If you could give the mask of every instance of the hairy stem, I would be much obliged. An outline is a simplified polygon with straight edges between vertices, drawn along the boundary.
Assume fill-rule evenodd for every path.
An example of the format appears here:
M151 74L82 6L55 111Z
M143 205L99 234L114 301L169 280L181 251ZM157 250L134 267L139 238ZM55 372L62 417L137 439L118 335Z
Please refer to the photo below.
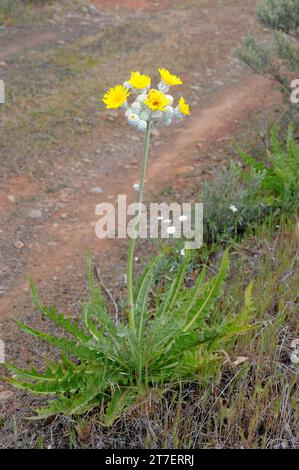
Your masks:
M152 123L149 120L145 136L144 145L144 150L141 171L139 187L138 204L136 219L136 222L133 229L133 233L130 242L128 259L127 270L127 283L128 297L129 319L129 325L131 333L136 333L135 320L135 309L133 291L133 264L135 249L135 244L138 233L139 226L141 217L143 196L144 184L146 170L149 150L149 144L150 140L151 128Z

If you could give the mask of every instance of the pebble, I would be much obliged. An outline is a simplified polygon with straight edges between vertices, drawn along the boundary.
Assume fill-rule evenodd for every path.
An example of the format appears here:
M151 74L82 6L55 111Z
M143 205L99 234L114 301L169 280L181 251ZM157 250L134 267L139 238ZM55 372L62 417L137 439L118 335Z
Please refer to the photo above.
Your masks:
M98 14L98 10L97 9L94 5L90 4L88 5L87 6L87 7L90 13L94 14Z
M12 203L16 203L16 199L15 196L11 195L8 195L7 198L8 201Z
M103 189L99 187L92 187L94 188L90 188L88 192L94 194L99 194L103 193Z
M23 242L19 240L17 242L16 240L13 244L13 245L16 249L21 250L25 246Z
M28 217L34 219L38 219L42 218L42 212L40 210L36 209L32 209L28 211Z
M185 165L187 166L183 166L176 169L176 174L180 175L183 174L187 174L193 171L194 171L194 167L193 166L189 166Z
M14 393L10 391L4 391L0 392L0 401L3 401L11 399L14 395Z
M0 67L7 68L8 66L8 64L6 62L2 61L0 63Z

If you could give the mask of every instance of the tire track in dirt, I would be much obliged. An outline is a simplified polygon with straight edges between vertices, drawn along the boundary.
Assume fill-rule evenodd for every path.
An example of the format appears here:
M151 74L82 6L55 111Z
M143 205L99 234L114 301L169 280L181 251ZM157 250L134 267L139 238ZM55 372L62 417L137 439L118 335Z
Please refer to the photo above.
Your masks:
M185 122L183 126L175 131L177 137L172 140L167 149L158 155L159 151L155 150L155 155L151 155L147 179L148 188L158 190L176 178L178 168L182 165L189 165L193 163L192 148L199 141L204 140L203 149L207 149L218 137L233 136L236 129L236 121L243 122L255 112L280 100L280 95L272 90L272 82L259 76L250 74L248 78L215 96L212 104L204 109L194 113L190 119ZM58 230L53 228L53 218L43 224L40 231L41 237L41 249L29 254L23 270L2 299L0 309L1 321L8 318L21 316L30 303L30 292L24 292L27 275L37 282L45 281L51 285L51 280L57 266L62 266L61 273L57 274L63 279L63 268L69 264L76 266L80 260L80 266L88 250L100 256L113 251L109 262L117 263L117 248L115 244L121 242L114 240L100 240L96 238L92 224L97 220L94 214L95 203L101 203L105 196L100 197L95 201L95 197L83 191L74 197L68 210L78 222L71 224L67 223ZM136 167L129 176L118 168L114 173L105 178L103 195L109 194L112 201L120 194L127 194L128 202L136 196L132 191L132 184L138 180L139 171ZM43 246L42 233L52 234L57 241L56 248ZM207 162L203 156L201 160L203 167Z

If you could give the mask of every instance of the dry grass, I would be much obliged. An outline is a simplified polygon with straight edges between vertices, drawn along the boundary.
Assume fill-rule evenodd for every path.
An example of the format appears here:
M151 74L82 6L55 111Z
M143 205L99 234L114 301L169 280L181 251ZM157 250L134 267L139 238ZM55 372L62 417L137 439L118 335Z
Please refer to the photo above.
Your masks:
M252 315L257 327L245 336L239 338L218 354L223 354L222 368L216 381L205 383L199 378L198 383L176 385L162 393L155 390L109 429L101 426L97 413L76 419L58 417L52 421L28 425L20 416L28 412L33 400L13 419L1 418L0 426L2 427L0 447L14 447L129 448L298 448L296 408L296 395L297 371L290 361L291 341L299 335L296 314L298 310L298 231L293 222L284 223L273 233L273 229L264 226L256 236L247 238L231 255L233 265L230 279L223 300L217 307L216 315L222 316L233 309L237 310L242 303L244 290L250 281L254 282ZM242 364L234 366L234 361L241 356L247 359Z

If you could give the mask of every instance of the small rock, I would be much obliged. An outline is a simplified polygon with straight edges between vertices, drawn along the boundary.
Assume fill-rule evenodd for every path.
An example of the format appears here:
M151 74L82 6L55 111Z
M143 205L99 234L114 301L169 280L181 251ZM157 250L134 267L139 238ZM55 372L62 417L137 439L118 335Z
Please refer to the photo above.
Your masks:
M8 195L7 198L8 201L12 203L16 203L16 199L15 196L11 195Z
M66 219L68 215L67 213L62 213L60 217L62 218L60 219Z
M299 339L294 339L291 343L290 347L292 348L296 348L299 347Z
M17 242L16 240L13 244L13 245L16 249L21 250L25 246L23 242L19 240Z
M214 81L214 84L218 86L224 86L224 82L219 80L215 80L217 81Z
M103 193L103 189L99 187L92 187L94 188L90 188L88 192L94 194L99 194Z
M14 395L14 393L10 391L4 391L0 392L0 401L3 401L11 399Z
M98 10L97 9L94 5L90 4L87 6L90 13L94 14L98 14Z
M36 209L30 209L28 213L28 217L32 218L33 219L38 219L42 218L42 212L40 210Z
M199 85L190 85L190 89L194 91L198 92L202 90L203 86ZM194 101L193 102L194 104Z
M193 166L189 166L185 165L187 166L183 166L176 169L176 174L180 175L183 174L187 174L193 171L194 171L194 167Z
M242 364L247 361L248 361L248 357L242 356L238 356L232 364L235 366L238 366Z
M0 67L7 68L8 66L8 64L6 62L2 61L0 63Z

